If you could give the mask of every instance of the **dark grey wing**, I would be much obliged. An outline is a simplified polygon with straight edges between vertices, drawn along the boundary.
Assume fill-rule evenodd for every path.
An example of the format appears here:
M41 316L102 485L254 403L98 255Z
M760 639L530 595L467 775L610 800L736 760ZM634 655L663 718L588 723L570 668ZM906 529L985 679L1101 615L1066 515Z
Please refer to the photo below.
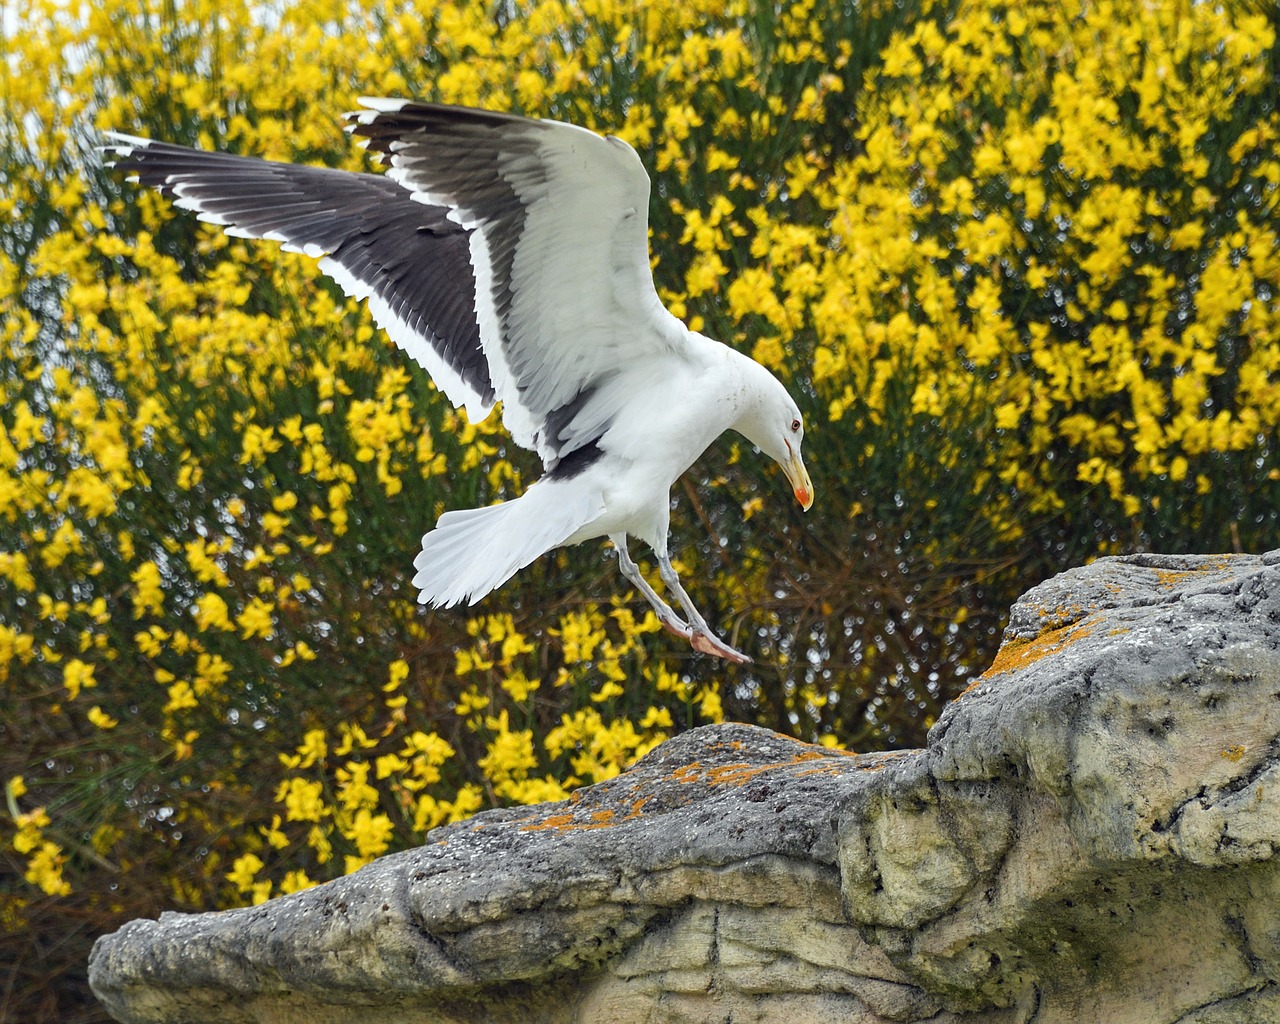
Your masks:
M471 265L468 230L448 218L449 208L415 201L407 190L386 176L275 162L201 150L108 132L113 165L147 186L156 187L180 207L197 212L202 220L224 226L231 235L272 240L320 259L319 268L334 279L350 297L367 299L375 319L399 346L425 368L440 389L475 422L485 417L495 402L495 393L475 311L475 277Z

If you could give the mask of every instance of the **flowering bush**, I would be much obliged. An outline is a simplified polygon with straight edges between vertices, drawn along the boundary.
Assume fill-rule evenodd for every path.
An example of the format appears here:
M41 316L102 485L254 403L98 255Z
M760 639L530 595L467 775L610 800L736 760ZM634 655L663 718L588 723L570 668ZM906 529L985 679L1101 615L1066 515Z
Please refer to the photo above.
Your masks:
M408 2L100 3L80 20L62 3L33 0L0 68L0 664L1 812L0 962L14 1020L103 1020L82 984L91 939L129 917L258 901L330 878L489 805L547 800L614 774L675 731L728 716L855 747L918 743L942 702L989 662L1008 601L1046 574L1091 555L1141 547L1193 550L1275 547L1280 506L1280 269L1278 65L1275 8L1065 0L760 4L743 0L617 4ZM423 611L408 583L419 537L442 511L517 494L539 467L491 422L469 424L304 257L228 237L105 172L92 148L104 128L275 158L365 168L337 122L359 95L411 95L573 120L627 138L654 174L654 269L664 299L695 327L750 352L785 378L805 406L818 505L803 519L770 466L728 437L677 486L673 544L698 604L758 661L745 671L698 658L666 636L593 544L544 558L473 610Z

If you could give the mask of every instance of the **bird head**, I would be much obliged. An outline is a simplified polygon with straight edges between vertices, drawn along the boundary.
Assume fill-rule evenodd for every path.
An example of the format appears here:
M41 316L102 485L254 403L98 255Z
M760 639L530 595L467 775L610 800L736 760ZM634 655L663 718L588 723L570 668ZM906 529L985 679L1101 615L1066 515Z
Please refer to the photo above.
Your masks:
M798 413L787 425L787 433L782 437L787 451L786 460L778 459L798 501L807 513L814 501L813 486L808 472L802 460L801 451L801 443L803 436L803 422Z
M751 375L755 401L747 403L735 428L757 447L781 466L797 500L806 512L812 506L814 499L813 485L802 458L802 444L804 432L803 418L795 402L780 382L763 367L753 363L759 372Z

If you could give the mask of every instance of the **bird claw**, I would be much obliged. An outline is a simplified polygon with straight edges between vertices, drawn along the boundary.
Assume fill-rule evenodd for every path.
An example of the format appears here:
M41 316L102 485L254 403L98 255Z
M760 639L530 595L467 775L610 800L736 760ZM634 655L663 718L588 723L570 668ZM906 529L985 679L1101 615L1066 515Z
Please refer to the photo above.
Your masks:
M752 659L748 656L727 645L711 634L698 630L693 630L689 639L692 648L701 653L719 657L736 664L747 664L752 663Z

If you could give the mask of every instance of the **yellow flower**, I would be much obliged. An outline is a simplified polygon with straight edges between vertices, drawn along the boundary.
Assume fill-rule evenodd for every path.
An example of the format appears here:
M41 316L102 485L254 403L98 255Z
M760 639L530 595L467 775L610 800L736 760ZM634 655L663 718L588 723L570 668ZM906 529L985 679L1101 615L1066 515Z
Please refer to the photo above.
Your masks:
M288 838L280 828L281 820L280 815L274 814L270 826L260 827L258 831L262 834L272 848L279 849L286 849L289 844Z
M435 733L428 734L416 730L406 738L405 745L400 751L400 755L408 760L413 783L415 788L436 783L441 779L440 767L455 754L453 747Z
M504 666L510 666L516 657L523 654L531 653L536 649L534 644L520 633L512 631L503 636L501 643L501 652L500 663Z
M202 651L197 658L194 688L198 696L213 691L228 679L232 670L232 665L219 655L212 655Z
M483 805L483 798L481 790L476 786L469 784L465 784L458 790L454 800L446 804L446 817L450 822L462 820L476 813Z
M355 750L362 749L369 749L377 746L377 740L369 738L362 727L356 723L342 722L338 726L341 737L340 742L334 750L336 756L345 756Z
M59 844L45 840L28 857L24 876L27 881L39 887L47 896L66 896L71 894L73 887L63 878L62 871L66 859Z
M593 702L600 703L624 695L626 691L619 683L613 680L607 680L590 695Z
M492 668L494 664L493 660L484 656L477 648L461 648L455 652L455 675L462 676L475 671L484 671Z
M669 729L673 727L673 721L670 710L651 705L639 723L642 729Z
M239 460L242 465L263 465L267 456L279 450L283 446L283 442L274 436L274 427L265 427L251 423L245 426L242 442L242 450Z
M505 710L498 719L488 718L489 728L496 730L496 735L487 745L487 754L479 760L478 765L493 784L495 793L501 797L511 797L511 784L525 780L530 770L537 766L531 730L510 731Z
M724 717L722 704L719 692L708 685L701 689L695 698L700 704L699 710L702 718L706 721L714 723L722 722Z
M372 814L367 808L357 811L349 828L344 829L344 835L355 843L359 856L366 859L378 856L387 850L394 829L389 818L383 814Z
M230 630L234 628L230 621L228 607L223 597L211 592L202 594L195 602L195 621L198 629L203 632L213 629L220 630Z
M8 579L18 589L27 592L33 591L35 587L35 580L30 571L29 562L26 555L22 553L0 552L0 578Z
M133 639L142 654L147 657L152 658L158 657L163 649L161 645L170 638L169 634L156 624L146 630L135 634Z
M524 703L534 691L540 687L540 680L529 680L522 671L516 671L503 678L501 682L502 688L518 703Z
M329 838L329 829L315 824L308 832L307 844L315 853L317 862L321 864L327 864L332 859L332 844Z
M56 569L62 565L71 554L80 554L83 550L83 539L79 531L70 520L64 520L56 529L51 537L46 541L41 549L41 559L47 568Z
M347 854L344 858L344 873L351 874L367 865L371 861L371 857L356 856Z
M997 407L995 411L995 423L998 429L1007 430L1016 428L1021 418L1021 410L1016 402L1006 402Z
M305 871L298 869L286 873L280 884L280 893L285 894L297 892L313 887L318 883L309 878Z
M49 439L51 432L48 422L45 418L34 414L26 400L20 400L13 409L13 425L8 433L17 452L27 451L39 443L44 443Z
M64 665L63 674L63 684L67 691L69 699L74 700L78 697L82 689L94 687L97 683L94 677L94 666L77 659L72 659Z
M225 877L242 893L248 893L253 886L257 875L265 865L256 854L248 853L239 857L234 861L232 870L228 872Z
M466 717L475 712L483 710L490 705L490 697L480 695L473 685L457 697L455 704L455 714L461 717Z
M309 821L318 822L329 813L322 799L323 786L320 782L293 777L279 784L274 798L277 803L283 803L286 810L286 821Z
M605 637L600 616L593 609L585 612L571 612L561 617L559 633L563 646L565 664L574 664L581 661L588 661L593 657L596 647Z
M339 782L338 797L344 810L353 811L360 809L370 809L377 805L379 798L377 789L368 780L372 765L364 762L347 762L346 767L337 769L336 776Z
M168 686L168 700L163 709L165 714L171 714L199 706L198 702L189 682L180 680Z
M409 766L409 762L403 757L395 753L378 756L375 760L375 777L379 780L383 780L395 774L404 772Z
M279 759L282 765L289 768L309 768L319 762L323 762L327 754L327 747L325 729L312 729L305 734L303 741L296 749L296 755L279 754Z
M409 664L402 659L396 659L389 665L389 682L383 686L384 692L393 692L398 689L409 675Z
M98 728L104 730L114 729L119 724L118 720L103 711L100 706L95 706L88 711L86 716L89 722Z
M274 633L274 623L272 615L272 606L257 596L250 600L236 617L236 624L241 628L241 638L246 640L256 637L270 639Z
M783 367L785 354L779 338L775 336L759 338L752 351L752 357L763 365L776 371Z
M185 547L188 563L200 582L211 583L224 587L230 586L230 581L224 570L214 560L213 555L221 553L221 546L196 539L187 543Z

